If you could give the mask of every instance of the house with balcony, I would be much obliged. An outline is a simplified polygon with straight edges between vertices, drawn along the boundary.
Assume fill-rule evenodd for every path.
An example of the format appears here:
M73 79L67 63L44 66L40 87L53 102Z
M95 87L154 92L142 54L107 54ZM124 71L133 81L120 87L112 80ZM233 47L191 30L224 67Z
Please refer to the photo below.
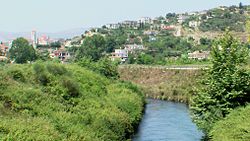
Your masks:
M149 17L143 17L138 20L139 23L148 24L153 24L153 20Z
M192 53L188 53L188 58L191 59L196 59L201 60L208 59L210 54L210 51L196 51Z
M177 19L178 21L178 23L182 24L184 22L190 17L186 15L179 15Z
M71 58L69 51L68 53L64 48L60 48L62 49L50 50L50 55L49 53L50 57L50 58L55 59L53 58L57 58L63 62L64 62Z
M189 21L189 27L194 28L198 27L199 25L200 27L201 22L199 21Z
M126 44L128 45L124 45L124 50L126 50L128 52L132 52L136 50L144 50L145 49L143 45L131 44Z
M0 56L6 56L8 51L9 51L10 47L9 47L8 43L0 43Z
M124 49L115 49L115 52L111 53L111 59L112 61L119 60L122 62L125 62L128 58L128 51Z
M105 28L112 29L117 29L121 27L121 25L119 24L109 24L105 25L107 27Z

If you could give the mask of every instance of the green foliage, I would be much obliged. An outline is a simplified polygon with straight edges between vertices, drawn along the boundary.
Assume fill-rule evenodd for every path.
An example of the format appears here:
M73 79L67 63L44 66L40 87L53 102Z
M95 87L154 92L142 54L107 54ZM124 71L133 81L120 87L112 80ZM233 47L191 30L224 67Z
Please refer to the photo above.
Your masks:
M34 64L33 68L36 74L36 80L40 83L45 86L51 82L49 81L51 81L48 73L46 72L45 67L42 63L36 62L38 63Z
M213 141L249 141L250 139L250 133L249 135L250 129L250 117L249 119L250 111L250 106L245 107L239 108L238 108L233 111L224 119L216 123L215 124L210 133L210 135Z
M15 80L17 81L21 81L24 82L25 80L25 78L23 70L19 69L20 68L16 68L8 72L11 77Z
M50 63L52 64L48 64L47 67L48 72L54 75L63 75L67 73L67 71L65 67L59 64L53 63L55 64Z
M244 25L246 18L245 16L240 13L238 13L234 11L233 12L229 9L223 10L216 9L210 11L210 16L214 16L213 17L203 21L199 27L201 31L224 31L228 28L230 28L230 30L238 31L240 32L244 31Z
M129 139L134 132L134 125L137 125L142 115L144 101L140 90L131 84L123 83L114 80L110 80L98 74L76 65L64 65L55 63L51 63L36 62L35 64L17 65L5 65L4 69L0 68L0 140L18 140L22 141L31 140L59 140L82 141L101 141L106 140L119 141ZM20 78L24 78L25 81L20 81Z
M112 61L108 58L103 58L96 62L95 63L92 59L86 58L85 58L81 59L81 60L77 62L77 64L83 67L85 67L102 75L106 77L111 79L115 79L119 78L118 69L117 71L118 65L118 63Z
M28 41L26 39L22 38L17 38L17 39L13 41L12 46L9 52L10 56L10 58L14 60L17 63L27 63L27 61L33 61L37 58L35 50L32 46L30 46Z
M243 106L250 101L249 95L250 93L250 74L242 67L246 62L249 52L246 47L240 43L235 39L227 32L223 37L213 44L212 53L212 66L207 72L204 78L201 82L201 85L194 96L191 108L193 115L193 120L197 123L199 127L207 132L209 131L215 122L223 118L235 108L239 106Z
M122 66L119 68L120 76L121 79L130 81L139 85L143 88L144 92L144 94L148 96L147 97L173 101L186 103L187 104L189 103L192 96L193 91L192 88L197 85L196 81L200 77L201 71L199 70L176 70L166 69L169 67L157 66L150 66L132 65L128 65L126 66Z
M246 23L246 30L248 34L248 42L250 45L250 20L248 18L248 21Z
M78 50L76 54L77 61L78 60L79 60L84 57L89 57L93 59L95 61L99 60L102 56L103 58L103 53L105 49L105 38L103 36L99 35L94 35L93 37L89 37L85 38L83 43L81 47Z
M72 97L76 97L80 95L81 94L80 89L80 87L78 83L77 83L72 79L68 77L64 77L63 80L65 81L62 81L62 86L66 88L66 94L68 95L64 95L63 98L68 99L70 99Z
M153 57L147 54L140 54L137 59L136 62L139 64L152 64L154 60Z

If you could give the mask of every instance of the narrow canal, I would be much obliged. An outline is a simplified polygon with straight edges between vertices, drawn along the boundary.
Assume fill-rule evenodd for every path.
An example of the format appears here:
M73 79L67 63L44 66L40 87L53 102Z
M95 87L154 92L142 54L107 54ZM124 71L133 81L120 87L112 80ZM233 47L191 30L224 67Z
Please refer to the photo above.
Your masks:
M137 133L132 140L133 141L199 141L202 139L203 133L198 130L196 126L192 121L190 117L188 107L184 104L164 101L149 99L148 98L147 102L145 114L141 122Z

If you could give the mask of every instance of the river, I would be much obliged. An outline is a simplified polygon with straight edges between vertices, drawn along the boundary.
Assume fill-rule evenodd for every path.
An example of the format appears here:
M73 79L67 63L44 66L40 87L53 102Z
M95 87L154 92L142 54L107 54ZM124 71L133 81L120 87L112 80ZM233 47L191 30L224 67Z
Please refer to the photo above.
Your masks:
M185 104L158 100L149 99L148 98L144 116L139 126L137 134L133 137L132 141L199 141L202 139L203 133L197 129L196 125L193 123L190 117L188 108Z

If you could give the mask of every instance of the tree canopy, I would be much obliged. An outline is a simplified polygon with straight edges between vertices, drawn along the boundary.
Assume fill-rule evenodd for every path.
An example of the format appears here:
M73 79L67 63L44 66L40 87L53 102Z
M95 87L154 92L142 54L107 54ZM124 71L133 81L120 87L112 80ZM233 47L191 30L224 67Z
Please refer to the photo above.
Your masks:
M12 46L9 52L10 56L9 55L10 59L12 59L17 63L27 63L27 61L33 61L37 58L35 50L29 43L26 39L22 38L17 38L17 39L13 41Z
M95 35L92 37L87 37L84 41L82 45L79 49L76 55L76 57L79 61L82 58L87 57L91 58L95 61L99 60L103 56L102 52L103 53L105 49L105 38L103 36L99 35Z
M241 44L240 42L233 38L231 34L228 31L223 37L216 41L213 45L211 54L212 58L212 67L207 71L205 76L197 90L192 101L191 108L193 115L193 119L198 125L202 129L207 132L209 131L215 122L225 117L230 111L239 106L242 106L250 102L250 74L246 71L242 65L245 64L248 56L248 52L247 47Z

